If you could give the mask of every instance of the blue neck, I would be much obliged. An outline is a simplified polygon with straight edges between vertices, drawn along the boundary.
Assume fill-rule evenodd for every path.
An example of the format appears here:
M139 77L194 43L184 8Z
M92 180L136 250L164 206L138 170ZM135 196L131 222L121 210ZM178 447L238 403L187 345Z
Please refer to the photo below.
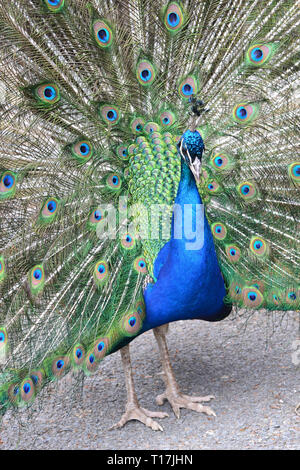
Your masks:
M146 317L143 328L144 331L169 322L185 319L197 318L210 321L216 321L228 314L228 307L224 306L223 299L226 294L223 280L216 256L212 234L204 212L202 201L193 176L186 163L181 161L181 177L175 202L175 208L183 214L182 220L183 236L178 239L178 225L174 223L174 212L172 223L172 237L160 251L154 263L154 274L157 282L148 285L144 293L146 308ZM197 233L191 241L191 231ZM191 205L188 211L186 204Z

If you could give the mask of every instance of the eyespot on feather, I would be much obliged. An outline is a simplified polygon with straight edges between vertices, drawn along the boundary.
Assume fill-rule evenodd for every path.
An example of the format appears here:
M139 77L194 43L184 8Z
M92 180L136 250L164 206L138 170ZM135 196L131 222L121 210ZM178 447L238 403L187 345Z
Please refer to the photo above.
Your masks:
M70 360L69 356L58 356L52 361L51 370L54 377L59 378L63 376L68 370L70 366Z
M246 53L246 61L247 65L254 67L260 67L266 64L273 56L277 49L278 45L274 43L258 43L250 46Z
M30 289L32 294L36 295L43 289L45 282L45 278L44 269L42 265L35 265L29 272L28 276Z
M138 273L145 274L147 273L147 267L145 258L142 256L140 256L134 260L134 268Z
M81 366L83 363L85 359L85 349L82 344L77 344L73 349L72 357L72 361L75 366Z
M104 358L108 351L109 345L109 338L107 337L101 337L96 340L93 352L94 355L97 360L100 360Z
M2 356L4 350L5 352L5 350L7 346L8 340L8 336L5 328L3 327L1 327L0 330L0 359Z
M268 295L269 300L274 306L279 307L281 306L282 302L281 293L280 295L279 291L273 291Z
M236 279L238 280L234 280L231 282L229 290L230 296L234 302L236 302L239 304L241 304L243 297L242 293L243 291L243 282L241 282L241 280Z
M127 146L123 145L119 145L117 148L117 154L120 159L124 161L125 161L129 159L129 154Z
M214 194L218 194L220 192L221 188L218 182L214 180L209 180L206 184L207 189L209 193Z
M14 196L16 191L16 189L17 175L11 171L7 171L2 174L0 182L0 200L2 199L6 199Z
M294 288L290 289L287 289L285 292L285 299L286 303L292 306L296 309L300 306L300 289Z
M59 200L56 198L48 198L44 204L43 205L40 212L40 220L45 223L49 223L52 222L57 214L59 206Z
M92 28L93 36L97 45L102 49L104 49L108 48L112 45L113 39L113 33L111 28L105 21L101 20L97 20L93 22Z
M36 391L40 389L42 386L44 378L44 375L42 371L40 370L35 370L31 372L30 377L34 385Z
M288 168L288 174L291 180L295 183L300 185L300 162L295 162L291 164L290 164Z
M164 12L163 19L164 17L164 24L166 28L169 32L171 34L175 34L182 29L183 26L185 21L185 16L183 11L181 7L178 2L172 2L167 5L167 6Z
M250 243L250 248L251 252L255 254L258 258L263 258L269 255L269 247L268 243L261 237L255 236L251 238Z
M138 313L137 312L133 312L125 315L121 321L122 328L126 336L133 336L137 334L141 328L142 326L142 320Z
M34 94L36 98L41 104L49 106L57 103L61 99L60 92L58 86L54 83L49 82L51 83L46 83L39 85L34 88Z
M156 72L154 67L152 63L150 61L146 60L140 60L137 65L136 70L136 76L139 83L143 86L150 86L154 81L156 76Z
M135 237L130 233L126 233L122 235L120 241L121 247L127 251L128 250L132 250L135 248L136 244Z
M98 226L99 223L103 223L106 217L106 211L105 211L100 207L95 208L97 209L93 209L89 217L88 224L89 228L96 230Z
M57 13L61 12L61 11L65 5L65 0L43 0L45 5L50 12L53 13Z
M149 121L144 125L144 129L143 129L146 133L151 134L155 132L159 132L160 128L160 126L155 122ZM148 145L148 142L147 143Z
M171 111L164 111L159 115L159 119L162 126L166 128L172 126L176 121L176 114Z
M251 202L257 198L258 196L258 191L256 186L255 183L248 181L244 181L237 186L237 191L238 193L244 201L248 201Z
M14 383L10 385L8 389L8 396L10 403L17 406L20 400L20 386L18 383Z
M87 354L85 361L85 367L87 372L89 373L93 373L97 370L99 363L99 361L97 360L93 351L89 351Z
M264 300L262 293L259 290L252 286L251 287L247 286L243 288L243 302L245 306L252 308L257 308L261 306Z
M104 105L100 105L99 110L100 115L102 119L106 124L111 125L116 125L119 121L121 116L118 108L112 105L108 104L102 104Z
M27 378L23 380L20 386L21 396L21 400L26 403L30 402L34 397L35 395L35 388L33 382L31 378Z
M61 12L62 8L63 9L65 2L65 0L44 0L45 6L47 7L50 12L55 13Z
M233 166L234 162L230 156L224 153L215 153L217 154L213 154L210 160L210 164L214 169L219 170L230 170Z
M106 183L109 188L117 191L118 190L121 188L122 181L120 176L114 173L108 176L106 180Z
M236 263L240 260L241 254L240 248L236 245L232 244L228 245L227 244L225 248L227 257L232 263Z
M102 286L108 280L109 276L109 271L108 264L104 261L102 260L97 262L94 268L94 275L93 273L95 283L98 287Z
M223 240L226 238L227 234L227 230L225 225L219 222L215 222L217 223L213 223L211 227L212 233L215 238L219 240Z
M245 125L251 123L258 115L259 109L258 105L257 105L253 103L250 104L246 103L240 103L236 105L235 105L233 109L232 117L235 122L241 125Z
M87 161L93 156L94 150L93 146L89 140L85 139L80 139L78 140L72 144L71 149L72 156L80 162L85 162Z
M179 95L184 99L188 100L191 96L197 94L198 90L198 84L197 79L193 76L189 76L182 80L178 88Z
M138 134L142 132L145 124L145 120L139 116L131 121L130 126L131 129L134 134Z

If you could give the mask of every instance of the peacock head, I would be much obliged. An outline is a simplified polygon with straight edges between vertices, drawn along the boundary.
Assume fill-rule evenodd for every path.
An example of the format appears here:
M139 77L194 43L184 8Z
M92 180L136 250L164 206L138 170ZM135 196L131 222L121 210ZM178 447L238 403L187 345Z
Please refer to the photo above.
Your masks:
M177 145L178 150L184 161L188 165L196 180L198 183L200 176L202 155L204 150L204 143L200 133L196 130L194 131L188 130L184 132Z

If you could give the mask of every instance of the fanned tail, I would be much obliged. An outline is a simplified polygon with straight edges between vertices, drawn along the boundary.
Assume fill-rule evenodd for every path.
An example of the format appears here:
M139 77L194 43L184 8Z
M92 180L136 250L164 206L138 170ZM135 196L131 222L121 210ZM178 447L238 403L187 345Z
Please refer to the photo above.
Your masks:
M111 209L119 206L119 197L127 197L129 204L173 204L178 187L180 162L176 148L177 137L187 128L198 126L206 145L199 188L215 238L218 257L228 290L228 300L238 305L284 309L299 309L299 161L296 157L297 103L294 95L299 59L296 54L299 15L295 1L227 1L151 2L147 0L114 1L58 0L31 0L27 2L2 0L0 14L0 76L5 86L6 98L1 107L0 211L1 223L0 270L0 349L1 355L0 400L3 408L30 403L41 388L71 369L81 368L88 374L94 372L102 359L142 331L145 309L142 293L146 273L152 274L154 260L163 244L163 240L141 240L135 231L127 228L125 202L116 215ZM103 230L111 220L121 218L125 217L113 239L103 235ZM190 98L194 103L199 119L191 111Z

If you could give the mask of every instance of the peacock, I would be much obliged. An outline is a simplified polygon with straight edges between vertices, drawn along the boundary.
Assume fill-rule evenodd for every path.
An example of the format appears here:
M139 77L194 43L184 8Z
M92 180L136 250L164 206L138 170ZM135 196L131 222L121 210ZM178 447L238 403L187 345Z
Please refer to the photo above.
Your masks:
M298 113L296 89L299 72L299 8L295 0L38 0L0 0L0 78L1 82L0 141L0 402L1 416L9 409L17 411L31 406L38 394L70 372L89 376L98 372L105 356L120 350L128 397L125 412L115 427L120 427L130 420L138 420L154 430L163 430L156 420L167 414L142 408L135 393L129 349L130 341L152 328L159 347L166 389L156 400L159 406L167 400L178 418L182 407L214 416L214 412L207 404L214 396L195 397L182 394L173 373L166 340L168 324L177 320L196 319L219 322L237 308L249 315L256 310L277 312L296 311L300 308L299 198L300 182L300 161L297 152Z

